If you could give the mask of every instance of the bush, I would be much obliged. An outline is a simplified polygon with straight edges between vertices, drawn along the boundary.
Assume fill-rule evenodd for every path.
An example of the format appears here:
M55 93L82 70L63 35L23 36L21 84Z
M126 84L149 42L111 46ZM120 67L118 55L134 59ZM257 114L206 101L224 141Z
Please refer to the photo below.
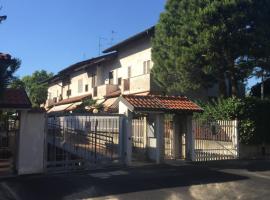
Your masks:
M270 100L262 100L257 98L251 97L246 97L248 98L240 99L236 98L220 99L215 102L207 103L198 103L205 111L201 114L196 114L195 117L206 120L206 119L219 120L233 120L237 119L239 122L239 130L240 142L246 144L255 144L270 143Z

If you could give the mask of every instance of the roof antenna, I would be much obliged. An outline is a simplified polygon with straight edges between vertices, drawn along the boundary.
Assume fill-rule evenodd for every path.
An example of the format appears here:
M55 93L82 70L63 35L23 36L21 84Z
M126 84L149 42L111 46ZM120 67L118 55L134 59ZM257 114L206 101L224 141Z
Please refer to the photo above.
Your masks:
M98 53L99 57L101 54L101 49L103 45L102 46L102 41L106 41L108 39L100 36L99 38L99 42L98 47L99 45L98 49L99 47Z
M83 60L87 59L86 58L86 54L87 53L83 52Z
M111 32L111 36L109 45L113 45L115 39L115 35L116 33L113 29Z

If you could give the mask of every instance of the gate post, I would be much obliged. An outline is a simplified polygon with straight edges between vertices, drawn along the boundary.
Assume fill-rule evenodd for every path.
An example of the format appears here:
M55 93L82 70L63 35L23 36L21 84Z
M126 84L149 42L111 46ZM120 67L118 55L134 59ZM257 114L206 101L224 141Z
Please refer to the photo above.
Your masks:
M187 115L186 118L185 123L186 121L186 126L187 142L187 158L192 161L195 161L195 156L194 152L195 144L194 145L195 141L195 140L193 132L192 119L192 115Z
M236 158L239 159L239 136L238 125L238 121L236 120L234 120L234 127L235 141L236 154Z
M122 145L124 154L124 161L126 165L131 165L132 163L132 113L128 108L126 105L121 102L119 102L119 114L124 114L124 133L125 133L123 137L123 141L125 141L120 145Z
M155 119L155 124L156 140L156 163L159 164L163 162L164 160L164 127L164 114L162 113L158 113L160 114L156 114Z
M173 155L175 159L179 159L181 157L182 153L182 143L181 139L182 141L181 134L183 133L180 133L180 124L181 120L179 119L181 119L179 115L175 115L173 118ZM181 146L180 144L181 141Z

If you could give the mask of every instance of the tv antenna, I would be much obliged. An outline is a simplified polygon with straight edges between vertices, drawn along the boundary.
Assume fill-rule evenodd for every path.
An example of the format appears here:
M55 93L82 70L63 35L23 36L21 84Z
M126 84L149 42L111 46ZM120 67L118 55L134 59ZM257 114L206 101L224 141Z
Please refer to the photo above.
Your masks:
M103 43L104 41L108 41L107 45L113 45L113 44L115 40L115 35L116 33L113 29L111 32L111 36L109 41L109 39L105 37L101 37L100 35L99 39L98 50L98 54L101 55L101 50L103 47Z

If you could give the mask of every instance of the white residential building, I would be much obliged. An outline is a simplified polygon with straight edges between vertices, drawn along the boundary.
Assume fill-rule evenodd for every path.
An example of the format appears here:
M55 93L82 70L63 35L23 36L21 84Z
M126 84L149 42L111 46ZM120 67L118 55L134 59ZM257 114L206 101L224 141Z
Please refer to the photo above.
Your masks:
M55 106L49 111L57 111L70 110L79 105L84 98L103 99L104 100L117 97L122 94L138 94L143 95L152 94L156 94L161 92L152 79L150 73L153 63L151 59L151 39L154 34L154 26L125 40L103 51L104 55L77 63L64 69L48 81L49 85L48 92L48 98L46 104L48 108ZM187 95L193 98L207 99L210 97L218 97L218 92L217 87L210 89L205 89ZM109 100L111 105L114 100Z

